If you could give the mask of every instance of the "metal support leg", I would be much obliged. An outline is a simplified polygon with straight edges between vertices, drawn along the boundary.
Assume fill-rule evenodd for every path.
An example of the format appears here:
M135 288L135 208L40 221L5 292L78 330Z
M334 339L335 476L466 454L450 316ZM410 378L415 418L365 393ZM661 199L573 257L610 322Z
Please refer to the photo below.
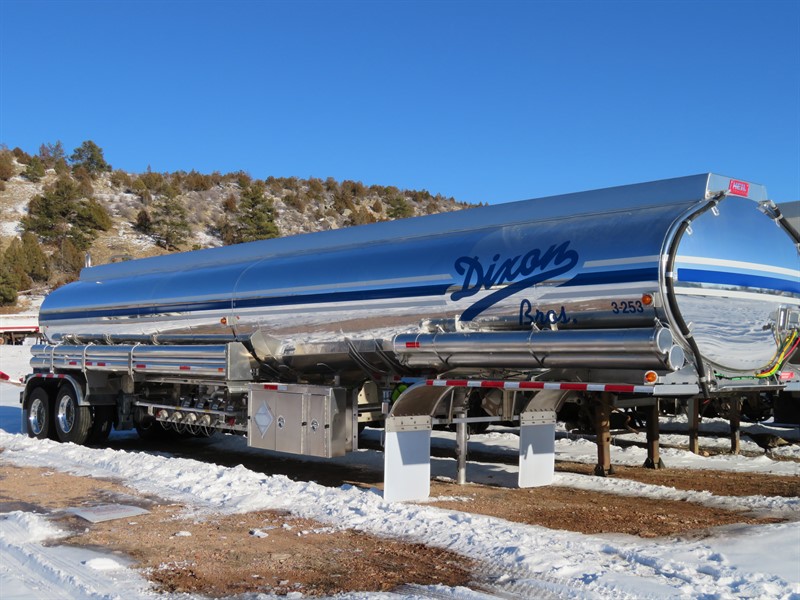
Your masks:
M647 468L660 469L664 468L664 464L660 457L659 446L659 404L657 398L654 403L647 411L647 449L648 455L643 467Z
M457 465L457 485L466 485L467 446L468 434L468 424L464 422L458 422L456 425L456 443ZM461 419L466 418L466 413L456 414L456 417Z
M742 401L739 398L731 399L730 408L730 414L729 421L730 425L731 447L731 454L740 454L740 417Z
M699 396L690 398L688 403L689 435L689 451L695 454L699 454L699 432L700 412L699 414L700 400Z
M404 417L387 417L385 424L384 471L384 501L422 500L430 496L430 443L432 424L430 416L408 416Z
M595 468L595 475L602 476L613 474L610 458L610 441L611 443L610 428L611 396L608 393L602 393L596 405L595 420L595 427L598 458L598 462Z
M556 414L553 410L539 410L520 414L519 484L519 488L537 487L551 484L554 477L555 436Z

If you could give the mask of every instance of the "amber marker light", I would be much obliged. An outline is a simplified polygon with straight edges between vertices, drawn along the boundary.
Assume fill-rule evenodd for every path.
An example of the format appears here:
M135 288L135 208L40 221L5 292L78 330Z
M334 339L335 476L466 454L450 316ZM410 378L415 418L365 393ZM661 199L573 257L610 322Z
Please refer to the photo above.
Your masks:
M656 383L658 379L658 375L657 372L653 371L647 371L644 376L644 380L645 384L647 384L651 385Z
M642 304L645 306L651 306L653 303L653 296L650 294L643 294L641 300Z

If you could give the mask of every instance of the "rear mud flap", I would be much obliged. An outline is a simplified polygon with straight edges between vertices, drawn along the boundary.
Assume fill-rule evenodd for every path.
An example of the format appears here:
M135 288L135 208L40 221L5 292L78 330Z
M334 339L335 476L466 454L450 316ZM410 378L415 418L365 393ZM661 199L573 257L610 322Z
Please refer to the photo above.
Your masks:
M393 501L423 500L430 496L430 479L431 473L430 446L432 422L430 417L424 416L390 417L386 419L384 458L384 500Z
M533 417L523 414L520 429L519 468L518 484L520 488L536 487L550 485L554 478L555 452L555 419L553 414L552 422L543 422L540 416ZM536 421L526 423L526 418Z

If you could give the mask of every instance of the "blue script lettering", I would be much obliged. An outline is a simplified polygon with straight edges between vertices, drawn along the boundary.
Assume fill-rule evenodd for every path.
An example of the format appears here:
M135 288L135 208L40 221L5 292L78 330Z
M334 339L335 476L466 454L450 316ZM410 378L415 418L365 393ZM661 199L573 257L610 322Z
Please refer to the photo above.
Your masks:
M565 307L562 305L559 312L552 310L544 312L537 308L534 313L532 304L528 299L523 299L520 304L519 317L519 322L521 326L536 324L538 327L560 324L576 323L576 320L568 317Z
M502 300L537 283L541 283L570 271L578 262L578 253L570 248L568 241L558 245L552 245L546 250L534 249L527 253L502 260L499 254L494 256L491 263L485 267L478 257L460 257L455 262L456 272L464 277L461 288L451 294L451 299L455 301L477 294L481 289L489 290L494 286L509 283L504 287L484 297L462 313L461 320L470 321L485 310Z

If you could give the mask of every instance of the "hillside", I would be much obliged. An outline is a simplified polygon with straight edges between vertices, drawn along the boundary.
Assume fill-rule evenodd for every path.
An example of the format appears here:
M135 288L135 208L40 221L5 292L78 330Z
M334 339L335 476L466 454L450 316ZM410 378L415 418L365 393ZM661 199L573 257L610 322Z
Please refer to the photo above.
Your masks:
M40 155L31 156L20 150L0 150L6 163L6 177L0 177L0 254L26 230L23 221L29 214L31 200L38 199L61 178L66 177L80 192L80 202L96 201L108 214L111 225L93 230L87 249L94 264L223 245L243 240L327 230L399 218L459 210L469 205L427 191L401 190L395 187L369 186L353 181L269 177L262 181L254 180L247 173L205 174L194 172L158 173L150 171L136 174L113 169L108 165L89 174L73 155L69 165L62 151L60 163L47 169L47 155L43 146ZM254 193L259 199L254 211L268 221L269 232L243 237L236 232L243 227L245 206ZM76 276L54 259L58 244L40 234L39 239L54 268L46 284L33 287L52 287ZM176 219L179 233L172 237L156 230L168 219ZM39 176L30 177L32 161L39 169Z

